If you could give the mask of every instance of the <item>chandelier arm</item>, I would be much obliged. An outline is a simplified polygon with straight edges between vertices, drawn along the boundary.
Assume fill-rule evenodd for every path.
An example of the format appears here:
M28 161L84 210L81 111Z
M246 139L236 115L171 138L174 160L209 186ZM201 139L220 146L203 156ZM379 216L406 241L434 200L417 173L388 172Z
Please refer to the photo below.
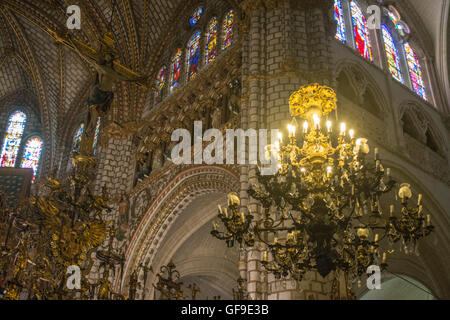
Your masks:
M294 218L291 212L289 214L295 226L301 227L300 228L300 229L304 230L304 226Z
M255 225L254 231L256 234L259 240L268 246L270 246L270 244L264 240L263 239L260 234L260 231L264 232L266 231L258 229Z

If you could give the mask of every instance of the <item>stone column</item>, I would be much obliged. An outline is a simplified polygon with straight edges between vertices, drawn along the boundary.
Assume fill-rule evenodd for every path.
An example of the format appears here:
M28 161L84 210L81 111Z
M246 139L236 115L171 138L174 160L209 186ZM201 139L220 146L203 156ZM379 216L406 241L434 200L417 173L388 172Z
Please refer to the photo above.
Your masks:
M249 17L249 34L242 35L243 43L243 60L247 62L244 68L243 83L244 108L242 122L243 129L259 129L259 117L260 111L263 107L261 99L263 93L261 83L258 76L261 72L263 53L263 16L263 8L260 4L256 6L248 1L248 6L243 5L244 9ZM255 247L248 249L246 262L247 266L247 288L249 295L252 300L258 300L262 298L260 272L260 265L261 253L258 248L260 244L256 242ZM248 204L253 213L259 213L259 205L252 199L248 198L247 191L249 184L255 181L255 169L251 165L241 167L241 193L242 203L245 207Z
M267 103L267 112L266 121L269 128L282 130L286 136L286 127L291 118L289 111L289 96L302 85L315 82L329 86L331 82L331 52L330 48L333 35L333 24L329 22L333 4L329 1L308 1L302 2L280 1L266 9L266 55L267 59L265 80ZM328 299L331 288L330 278L324 279L315 272L309 272L301 283L290 279L276 279L270 272L267 277L268 287L267 298L279 300L308 299Z

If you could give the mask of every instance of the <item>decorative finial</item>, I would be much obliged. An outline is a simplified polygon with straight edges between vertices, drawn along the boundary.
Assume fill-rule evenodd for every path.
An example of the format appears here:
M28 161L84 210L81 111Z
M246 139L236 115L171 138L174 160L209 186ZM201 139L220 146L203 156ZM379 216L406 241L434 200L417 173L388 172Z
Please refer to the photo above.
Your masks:
M309 119L315 114L320 117L329 113L337 108L337 99L336 94L332 88L317 84L315 84L303 86L297 91L292 94L289 101L290 108L290 112L293 117L299 117Z

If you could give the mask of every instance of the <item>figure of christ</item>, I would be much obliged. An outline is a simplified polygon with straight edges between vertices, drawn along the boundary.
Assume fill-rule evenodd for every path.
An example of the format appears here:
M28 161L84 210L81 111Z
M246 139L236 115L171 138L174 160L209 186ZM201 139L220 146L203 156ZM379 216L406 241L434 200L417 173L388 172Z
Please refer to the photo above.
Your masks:
M95 84L91 90L87 103L89 110L87 115L86 124L81 143L81 154L86 155L91 155L93 151L93 144L97 122L99 117L103 118L108 112L114 98L113 88L116 81L124 81L138 83L145 83L148 77L137 76L131 73L126 74L117 70L116 55L113 47L103 40L100 48L95 57L88 54L84 54L82 49L76 41L69 37L69 42L71 46L80 57L96 70L96 80Z

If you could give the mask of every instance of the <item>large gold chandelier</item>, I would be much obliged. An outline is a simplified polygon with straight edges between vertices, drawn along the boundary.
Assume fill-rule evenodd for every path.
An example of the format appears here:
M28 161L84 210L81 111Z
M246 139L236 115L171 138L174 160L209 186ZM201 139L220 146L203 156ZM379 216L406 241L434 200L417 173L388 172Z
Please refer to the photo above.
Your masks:
M344 274L354 280L367 272L367 267L375 264L385 269L387 253L393 252L383 245L400 242L406 252L415 250L417 241L434 230L429 215L425 215L421 202L422 195L418 195L415 205L411 205L412 193L409 185L405 183L399 186L391 177L389 168L383 168L377 147L371 154L367 139L355 137L355 130L348 130L344 123L340 124L339 130L334 130L331 122L323 118L337 107L336 93L328 87L315 84L301 88L290 97L290 110L293 120L288 126L288 136L286 140L280 132L277 141L267 148L267 156L271 156L278 160L278 171L273 175L263 175L257 170L257 184L250 186L248 194L262 204L263 212L259 220L248 208L243 209L236 194L230 194L227 208L219 208L219 216L225 231L219 231L219 225L215 225L212 235L227 242L228 246L233 246L236 241L242 246L253 246L256 240L264 243L267 249L261 262L268 271L274 274L276 278L289 277L301 281L307 271L316 271L324 277L333 271ZM399 205L391 204L385 211L381 202L383 196L398 187ZM299 133L296 116L304 119Z

